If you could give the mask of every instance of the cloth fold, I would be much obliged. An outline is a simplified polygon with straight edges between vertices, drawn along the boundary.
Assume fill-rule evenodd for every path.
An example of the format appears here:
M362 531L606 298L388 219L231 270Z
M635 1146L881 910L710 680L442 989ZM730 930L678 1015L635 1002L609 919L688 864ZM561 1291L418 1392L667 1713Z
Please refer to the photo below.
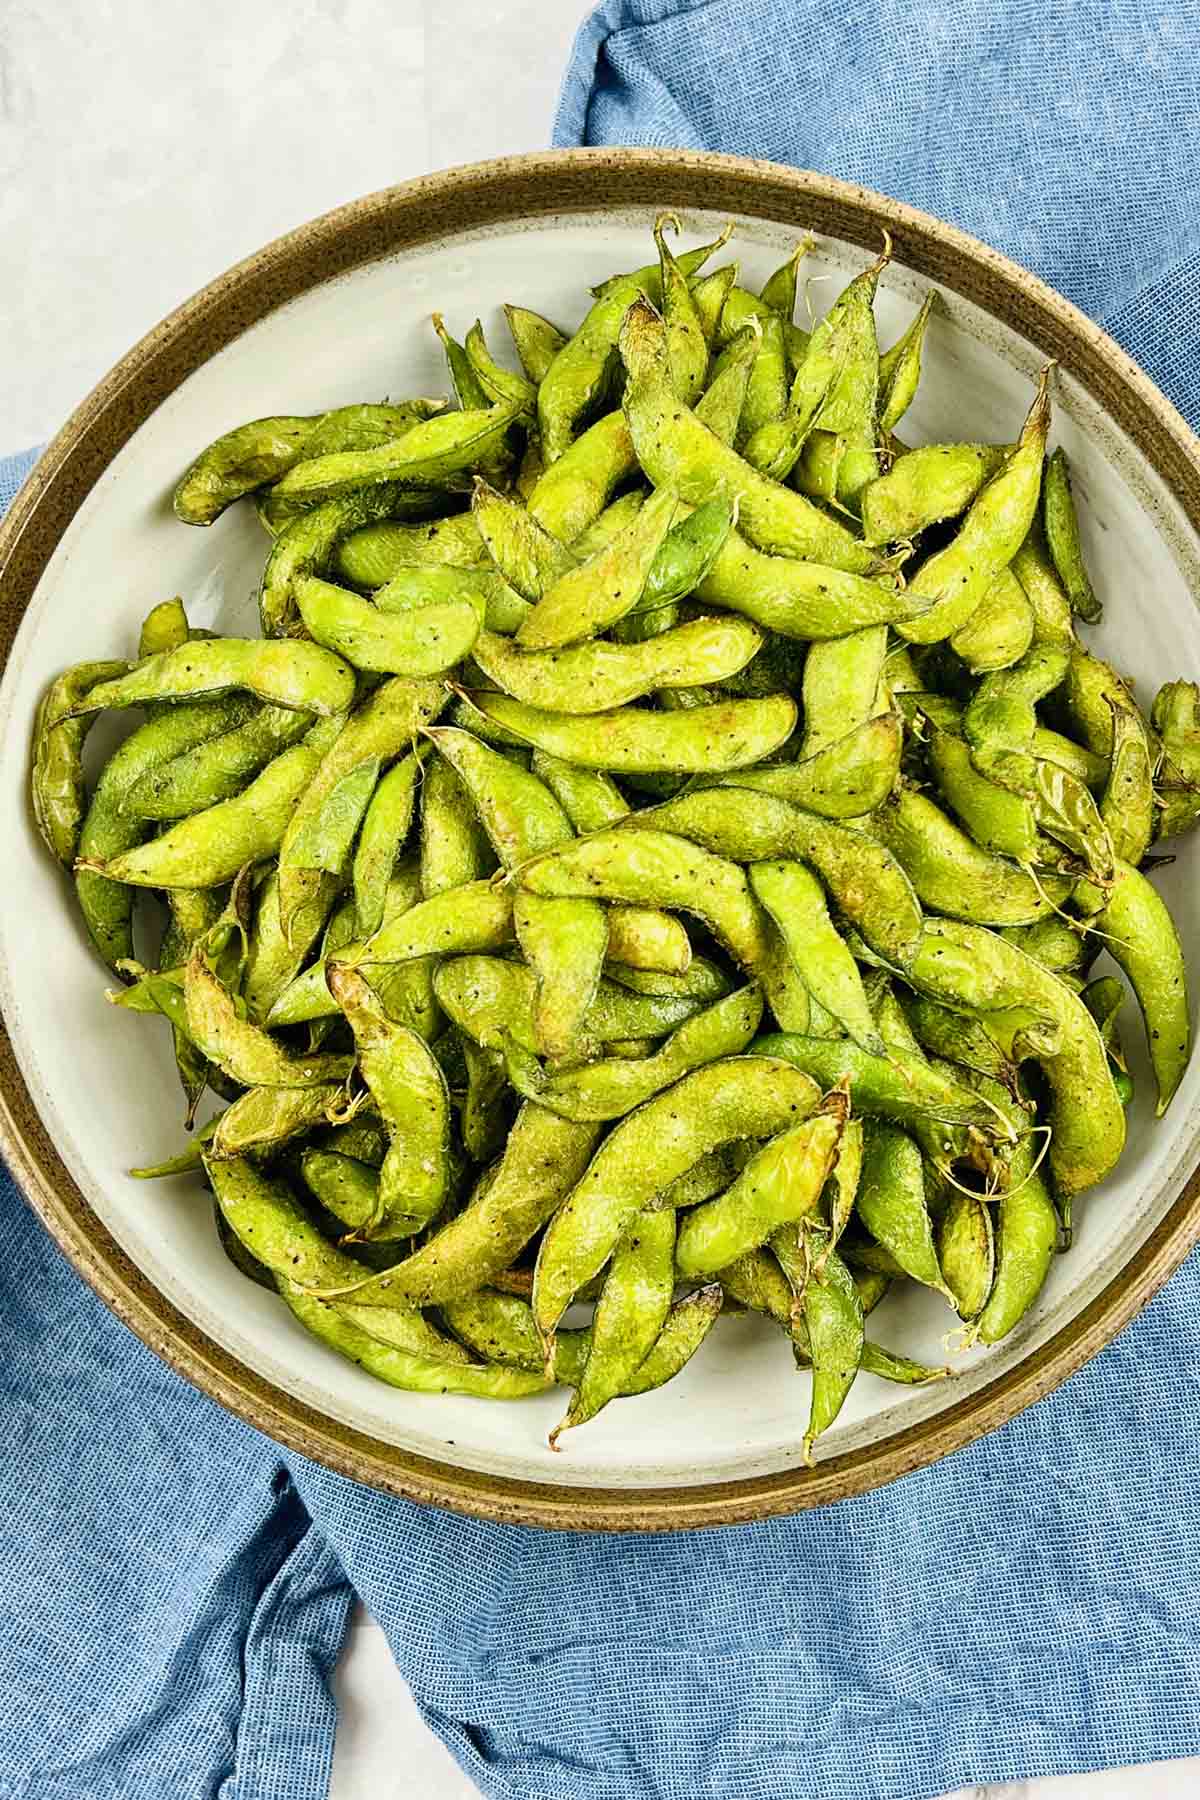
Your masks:
M0 1800L315 1800L326 1791L334 1725L329 1679L356 1592L380 1621L424 1715L488 1797L516 1800L920 1800L970 1782L1010 1780L1193 1754L1200 1750L1200 1653L1193 1602L1200 1576L1200 1257L1194 1256L1122 1336L1060 1390L989 1438L884 1491L788 1521L666 1538L550 1534L459 1519L374 1494L274 1445L180 1381L118 1323L74 1276L6 1178L0 1182L0 1421L6 1453L0 1463ZM563 88L555 142L657 143L751 152L861 180L954 220L1027 262L1108 325L1193 421L1200 422L1200 343L1192 298L1200 265L1200 167L1192 144L1200 107L1200 16L1124 0L1018 0L1000 12L982 0L935 0L915 11L896 0L604 0L581 30ZM30 456L0 464L0 508L32 462Z

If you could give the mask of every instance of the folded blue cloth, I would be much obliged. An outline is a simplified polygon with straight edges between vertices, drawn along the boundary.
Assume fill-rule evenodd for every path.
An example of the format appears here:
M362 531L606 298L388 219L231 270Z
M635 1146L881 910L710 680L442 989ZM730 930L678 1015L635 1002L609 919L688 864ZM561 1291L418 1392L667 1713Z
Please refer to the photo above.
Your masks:
M276 1447L177 1380L91 1297L4 1180L0 1395L7 1453L0 1464L0 1800L303 1800L325 1793L333 1725L328 1683L353 1589L381 1622L425 1715L488 1797L533 1800L914 1800L959 1786L1191 1754L1200 1749L1200 1655L1193 1598L1200 1583L1200 1260L1194 1257L1124 1335L1054 1395L988 1439L886 1490L797 1520L669 1538L554 1535L460 1520L368 1492ZM704 0L694 5L608 0L581 31L564 92L555 141L666 143L750 151L864 180L958 221L1026 260L1108 324L1191 417L1200 422L1200 343L1188 303L1200 270L1197 161L1186 123L1197 115L1200 30L1188 11L1157 14L1134 0L1019 0L1000 11L977 0L855 0ZM0 465L0 506L31 461Z

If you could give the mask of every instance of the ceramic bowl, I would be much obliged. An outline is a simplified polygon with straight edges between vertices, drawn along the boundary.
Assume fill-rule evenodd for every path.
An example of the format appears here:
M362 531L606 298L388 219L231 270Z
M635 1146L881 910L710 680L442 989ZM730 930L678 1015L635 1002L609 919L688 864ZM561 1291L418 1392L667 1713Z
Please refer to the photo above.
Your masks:
M237 421L274 412L309 413L350 400L444 389L444 370L427 315L436 307L461 331L479 314L501 342L500 302L518 299L563 322L581 316L591 283L648 260L653 212L678 209L693 241L733 216L743 281L756 287L803 230L818 237L804 274L819 305L893 233L896 253L878 295L882 339L890 342L932 284L940 289L919 396L904 425L911 441L1014 437L1045 359L1057 358L1054 437L1071 455L1087 552L1106 611L1095 640L1150 696L1163 678L1200 675L1200 456L1195 438L1150 381L1090 322L1027 273L958 231L896 203L817 175L719 156L623 150L538 155L448 172L353 203L265 248L164 320L96 389L52 444L0 530L2 636L0 839L8 872L0 935L6 1039L0 1047L0 1136L6 1158L50 1232L105 1301L183 1375L274 1437L365 1483L474 1514L551 1526L658 1530L739 1521L825 1503L899 1477L990 1430L1059 1383L1130 1320L1200 1235L1196 1166L1200 1058L1162 1124L1154 1124L1140 1055L1129 1145L1117 1173L1079 1205L1076 1248L1056 1262L1039 1304L1005 1344L959 1357L954 1380L909 1390L862 1376L814 1471L799 1456L808 1392L777 1332L753 1318L722 1319L698 1358L663 1392L614 1406L555 1455L545 1446L562 1394L509 1405L391 1391L306 1336L278 1301L234 1272L217 1244L208 1198L194 1179L139 1185L125 1170L168 1154L180 1143L180 1101L163 1027L111 1008L62 876L37 841L26 798L29 730L36 700L49 677L80 656L126 655L148 605L179 592L194 622L250 631L265 540L250 508L236 507L207 532L181 527L168 506L172 483L198 447ZM948 1317L943 1305L913 1290L886 1301L871 1318L872 1335L921 1358L941 1361ZM1200 968L1195 845L1158 878L1177 916L1193 968Z

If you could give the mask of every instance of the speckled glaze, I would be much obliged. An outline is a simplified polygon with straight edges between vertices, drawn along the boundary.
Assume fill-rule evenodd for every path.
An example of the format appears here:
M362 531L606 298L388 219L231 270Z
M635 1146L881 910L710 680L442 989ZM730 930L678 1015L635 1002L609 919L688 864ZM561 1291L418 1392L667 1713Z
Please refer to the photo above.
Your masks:
M599 150L539 154L468 167L413 181L340 209L273 243L198 294L138 344L86 400L48 449L0 528L0 644L7 661L18 625L63 531L122 445L189 374L277 307L366 262L509 221L618 209L671 207L740 214L875 249L886 226L897 240L897 262L984 309L1058 362L1131 441L1172 494L1192 528L1200 532L1200 447L1170 403L1104 333L1031 275L961 232L886 198L820 176L738 158L661 151ZM744 1480L655 1488L554 1487L435 1462L350 1428L278 1387L223 1350L170 1303L123 1253L88 1206L45 1130L5 1033L0 1039L0 1149L44 1223L82 1275L133 1331L183 1375L269 1435L358 1480L415 1500L498 1520L565 1528L668 1530L740 1522L827 1503L883 1484L959 1448L1047 1393L1127 1324L1200 1238L1200 1170L1194 1171L1144 1244L1082 1312L1015 1368L946 1409L878 1442L859 1445L808 1471L793 1468Z

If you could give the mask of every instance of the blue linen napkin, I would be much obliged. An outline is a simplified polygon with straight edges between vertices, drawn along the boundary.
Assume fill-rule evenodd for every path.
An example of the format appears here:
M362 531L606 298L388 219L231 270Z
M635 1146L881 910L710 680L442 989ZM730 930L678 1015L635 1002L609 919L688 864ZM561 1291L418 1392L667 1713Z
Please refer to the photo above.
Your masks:
M325 1793L333 1724L328 1684L353 1589L381 1622L425 1716L488 1797L522 1800L919 1800L963 1784L1065 1773L1200 1752L1200 1655L1194 1600L1200 1579L1200 1257L1194 1256L1127 1332L1061 1389L988 1439L884 1491L794 1520L667 1538L550 1534L457 1519L369 1492L275 1446L179 1381L107 1313L56 1253L9 1180L0 1180L0 1409L7 1453L0 1461L0 1800L305 1800ZM607 1L581 30L564 90L555 140L705 145L820 167L916 201L1012 251L1105 321L1196 423L1200 421L1200 345L1190 300L1200 268L1199 170L1188 130L1200 113L1200 28L1186 10L1159 16L1134 0L1018 0L999 13L978 0L839 0ZM0 508L32 459L0 464Z

